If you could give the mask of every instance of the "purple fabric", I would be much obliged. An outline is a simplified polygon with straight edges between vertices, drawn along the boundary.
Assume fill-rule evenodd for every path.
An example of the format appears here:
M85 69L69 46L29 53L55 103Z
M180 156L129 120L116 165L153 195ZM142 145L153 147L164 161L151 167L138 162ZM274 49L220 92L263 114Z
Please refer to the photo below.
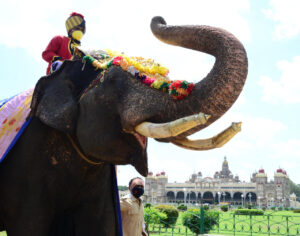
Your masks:
M26 119L30 111L30 105L32 97L33 89L29 89L9 99L2 100L0 105L0 162L1 162L16 142L29 123Z

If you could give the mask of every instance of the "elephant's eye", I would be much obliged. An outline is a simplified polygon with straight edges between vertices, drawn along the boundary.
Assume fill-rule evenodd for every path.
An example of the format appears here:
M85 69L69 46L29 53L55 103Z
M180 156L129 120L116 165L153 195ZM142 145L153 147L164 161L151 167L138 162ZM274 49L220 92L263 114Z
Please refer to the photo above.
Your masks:
M74 85L71 81L71 80L68 79L66 82L68 87L72 90L76 87Z

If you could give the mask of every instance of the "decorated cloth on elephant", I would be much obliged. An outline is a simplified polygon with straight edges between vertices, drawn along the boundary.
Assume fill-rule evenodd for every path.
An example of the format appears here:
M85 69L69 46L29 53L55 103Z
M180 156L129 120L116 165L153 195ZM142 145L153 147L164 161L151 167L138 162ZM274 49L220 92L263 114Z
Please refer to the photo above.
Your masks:
M74 54L74 49L82 43L80 41L86 30L84 16L78 13L73 12L70 16L66 21L66 26L68 37L64 36L57 36L53 37L48 45L42 54L43 59L49 63L46 71L47 75L53 72L59 68L64 60L71 59Z
M1 163L20 136L30 121L25 121L30 111L30 105L33 93L33 89L31 88L5 101L4 103L0 104L0 163Z

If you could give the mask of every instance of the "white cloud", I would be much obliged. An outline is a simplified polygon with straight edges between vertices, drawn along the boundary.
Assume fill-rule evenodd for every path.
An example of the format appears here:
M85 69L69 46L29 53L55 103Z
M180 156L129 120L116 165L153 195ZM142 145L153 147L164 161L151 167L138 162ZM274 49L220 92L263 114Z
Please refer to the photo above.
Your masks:
M149 26L151 18L156 15L162 15L171 24L204 24L222 27L235 34L243 41L250 40L250 31L247 20L241 15L249 10L249 5L248 0L239 1L237 0L223 1L215 0L207 2L207 1L192 0L188 2L167 0L163 1L154 0L150 2L146 1L133 0L129 3L121 0L109 1L89 1L88 3L75 0L69 0L65 1L55 0L51 1L51 4L44 4L44 1L32 0L25 1L19 0L1 2L0 18L2 25L2 32L6 32L0 37L0 44L10 47L20 47L24 48L32 55L36 58L41 58L41 53L51 38L57 34L65 34L64 22L69 14L73 11L78 11L84 14L87 22L87 33L83 40L83 45L90 48L108 48L124 51L132 55L142 55L146 57L151 57L174 51L174 46L170 49L156 40L152 35ZM183 65L186 55L179 53L175 50ZM176 57L174 54L162 60L169 61L169 58ZM160 52L161 49L166 51Z
M298 160L300 159L300 139L290 139L286 140L277 142L274 142L269 150L268 156L266 158L269 162L264 165L264 167L267 167L270 172L271 168L269 167L273 167L273 172L274 172L276 168L282 168L286 170L291 179L297 183L299 183L299 174L300 164ZM268 175L271 176L273 175Z
M263 87L263 95L262 100L266 102L273 103L281 103L281 102L289 104L295 104L300 103L300 82L299 78L300 70L299 71L300 65L300 56L294 57L292 62L284 61L279 61L277 64L278 69L281 71L280 81L276 81L271 78L267 76L262 76L259 81L258 84Z
M300 7L300 1L298 0L270 0L270 8L265 10L263 10L263 12L266 16L267 17L275 22L276 22L275 30L275 34L278 39L287 39L297 35L300 33L300 23L299 25L300 17L299 11Z
M274 149L273 156L273 157L278 159L282 159L282 156L286 157L281 161L286 162L288 166L292 167L290 163L294 163L290 161L294 160L295 161L300 159L300 139L290 139L292 140L282 141L275 144L277 145L273 145L273 151Z
M0 19L1 23L1 29L2 33L0 39L0 44L10 47L18 47L25 48L28 53L35 56L35 58L41 58L41 53L42 51L53 36L58 33L64 31L60 31L64 26L64 20L60 27L56 22L63 16L67 16L71 12L69 10L67 14L64 9L72 7L72 2L69 0L64 1L56 0L51 1L51 4L46 4L43 1L33 0L24 1L20 0L13 0L11 1L1 2Z

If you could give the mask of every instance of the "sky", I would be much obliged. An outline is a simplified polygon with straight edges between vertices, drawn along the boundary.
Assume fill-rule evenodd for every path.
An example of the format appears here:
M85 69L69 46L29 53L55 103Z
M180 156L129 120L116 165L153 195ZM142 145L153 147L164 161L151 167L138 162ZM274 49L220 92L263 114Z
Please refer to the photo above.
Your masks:
M300 184L300 130L297 117L300 117L300 80L299 76L300 64L300 0L270 0L266 1L256 0L188 0L184 1L172 0L153 0L149 1L139 0L124 1L82 0L53 0L49 2L37 0L12 0L8 1L0 0L0 20L1 24L0 41L0 100L14 95L34 86L38 79L45 74L47 65L40 55L54 35L66 35L65 20L73 11L82 13L86 18L87 31L82 41L82 49L110 49L126 53L131 56L141 56L154 59L171 70L169 75L172 80L183 79L193 82L199 81L208 74L214 63L214 56L164 44L153 36L149 27L152 17L160 15L171 25L207 25L224 28L234 34L243 44L247 52L249 63L248 77L241 95L229 111L211 126L191 136L190 138L207 138L215 135L229 126L233 122L242 121L242 130L230 142L221 148L203 152L186 150L170 144L160 143L152 139L148 140L149 170L155 173L165 171L170 182L185 182L191 174L201 171L204 177L209 176L220 170L225 155L232 173L239 176L242 181L249 181L251 173L263 167L270 180L278 167L286 170L291 180ZM118 185L127 185L131 178L139 175L133 167L129 166L118 166Z

